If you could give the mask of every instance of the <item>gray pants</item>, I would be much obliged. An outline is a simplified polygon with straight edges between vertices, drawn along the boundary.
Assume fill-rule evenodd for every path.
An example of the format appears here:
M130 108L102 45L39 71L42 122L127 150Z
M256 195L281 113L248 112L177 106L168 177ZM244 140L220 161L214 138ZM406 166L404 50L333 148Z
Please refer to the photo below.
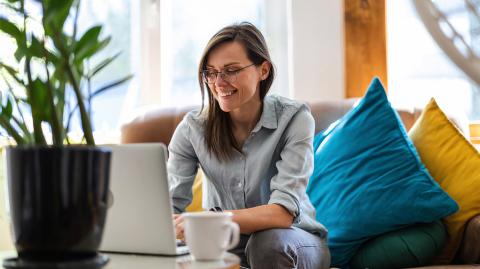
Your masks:
M298 228L293 227L286 229L271 229L257 232L250 235L241 235L239 246L229 251L241 257L241 267L250 267L253 269L284 268L295 268L304 269L317 268L322 269L330 267L330 253L325 240L315 235Z

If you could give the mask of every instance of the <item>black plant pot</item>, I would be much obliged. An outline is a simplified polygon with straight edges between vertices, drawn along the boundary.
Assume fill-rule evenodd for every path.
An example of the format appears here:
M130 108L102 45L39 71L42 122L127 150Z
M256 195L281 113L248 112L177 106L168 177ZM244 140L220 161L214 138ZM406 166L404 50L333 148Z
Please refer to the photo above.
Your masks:
M107 197L109 186L110 163L111 151L105 148L86 146L51 147L47 146L33 146L29 147L10 147L6 149L8 187L11 216L13 227L13 240L20 259L28 261L65 261L92 258L96 256L101 241L107 208Z

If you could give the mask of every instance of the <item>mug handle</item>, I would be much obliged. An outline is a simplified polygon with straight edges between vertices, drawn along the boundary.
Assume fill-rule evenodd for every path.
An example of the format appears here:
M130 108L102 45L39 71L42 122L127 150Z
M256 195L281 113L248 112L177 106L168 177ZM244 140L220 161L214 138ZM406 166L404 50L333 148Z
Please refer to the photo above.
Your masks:
M230 230L231 238L230 242L227 242L223 247L223 249L228 250L232 249L233 248L239 243L240 233L239 226L237 223L233 222L228 222L224 224L224 228L226 228Z

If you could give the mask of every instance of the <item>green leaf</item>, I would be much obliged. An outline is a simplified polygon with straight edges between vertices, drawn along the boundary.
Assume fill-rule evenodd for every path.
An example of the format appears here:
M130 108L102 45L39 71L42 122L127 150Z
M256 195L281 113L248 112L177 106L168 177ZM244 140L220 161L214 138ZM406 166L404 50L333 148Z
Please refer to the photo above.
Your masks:
M3 114L0 113L0 126L12 137L13 137L17 144L18 145L22 145L26 143L25 139L21 136L17 130L13 127L8 118L5 118Z
M42 59L47 58L47 61L51 62L55 64L59 63L60 61L58 57L47 49L44 45L42 41L41 43L33 34L31 43L27 52L29 56L34 57L40 58Z
M97 74L99 72L106 67L118 57L121 53L120 52L111 57L109 57L101 62L96 66L92 69L92 70L88 75L87 77L91 78Z
M47 89L46 83L37 78L33 82L31 93L29 97L29 102L31 103L32 115L33 117L37 117L40 121L48 121L49 123L51 113L50 110L51 108L48 102L47 93Z
M23 33L16 25L9 21L5 18L4 17L0 17L0 31L1 31L9 35L16 40L17 40L17 42L23 38Z
M0 8L6 7L5 8L10 10L16 13L21 14L22 14L22 17L24 13L26 15L20 8L15 5L15 3L1 3L1 0L0 2Z
M108 45L111 41L111 36L108 36L108 37L104 39L104 40L99 43L96 49L92 54L92 55L98 52L104 48L108 46Z
M22 35L20 39L17 39L17 48L14 54L14 55L18 62L20 62L24 56L25 57L28 53L28 50L26 46L26 44L25 35ZM21 33L24 34L26 33Z
M33 35L32 34L32 38L30 46L28 50L29 55L35 57L39 58L43 58L44 56L44 49L45 49L42 43Z
M98 39L102 29L102 25L96 25L87 30L82 36L76 44L74 50L77 54L82 52L82 50L86 50L91 47L98 43Z
M11 74L16 75L17 73L17 71L12 67L7 65L0 62L0 67L6 69L9 74Z
M87 31L79 40L75 47L75 62L80 63L85 59L90 57L99 51L107 46L111 40L111 37L108 37L101 41L99 41L100 31L101 33L102 27L100 26L94 26Z
M33 141L33 137L28 129L28 128L25 123L25 119L23 115L23 113L19 106L21 99L14 94L12 89L8 82L9 81L4 81L8 84L9 92L5 93L6 97L7 97L7 101L13 100L13 101L20 117L19 119L14 116L13 117L11 112L10 112L8 118L11 119L11 120L7 120L10 122L12 119L23 132L23 137L27 143ZM2 96L0 93L0 97ZM0 99L0 103L2 103L1 101Z
M13 0L15 1L9 1L6 3L1 3L1 0L0 2L0 6L4 7L16 13L17 13L23 17L29 18L27 17L29 17L27 13L25 12L20 8L21 4L19 2L21 1L17 1ZM9 2L11 3L8 3Z
M42 19L46 35L53 37L53 36L62 31L64 24L66 20L69 15L70 9L73 3L73 0L50 0L48 1L44 0L42 2L44 14Z
M23 85L24 84L22 80L17 76L18 72L12 67L7 65L0 62L0 68L4 68L7 72L15 81L21 85Z
M2 112L6 114L4 115L9 118L13 117L12 116L13 107L12 103L11 98L7 98L7 102L5 107L4 108Z
M25 51L22 47L18 46L17 49L14 54L15 59L19 62L23 59L22 58L26 55Z
M52 75L52 80L57 81L60 83L66 83L64 82L68 79L65 73L65 71L64 69L60 67L60 65L55 63L55 66L54 71Z
M55 51L58 56L59 60L58 62L62 64L63 66L64 62L70 62L70 57L73 52L72 40L69 36L62 32L59 32L49 38L50 39L52 40L55 48Z
M85 59L89 58L95 54L100 51L104 48L110 43L111 39L111 37L107 37L106 39L102 41L97 43L93 46L88 49L83 51L77 55L76 56L75 61L79 63L80 62L81 62Z

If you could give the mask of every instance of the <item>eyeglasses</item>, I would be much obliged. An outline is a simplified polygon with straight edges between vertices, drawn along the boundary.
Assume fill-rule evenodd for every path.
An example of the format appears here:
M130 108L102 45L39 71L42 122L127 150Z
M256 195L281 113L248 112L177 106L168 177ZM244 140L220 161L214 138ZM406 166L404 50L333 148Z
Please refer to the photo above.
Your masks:
M256 64L251 64L244 67L237 69L233 70L231 69L227 69L220 72L213 71L207 70L202 71L202 75L204 80L207 84L213 84L216 82L218 74L225 82L232 83L236 81L237 75L238 73L247 68Z

